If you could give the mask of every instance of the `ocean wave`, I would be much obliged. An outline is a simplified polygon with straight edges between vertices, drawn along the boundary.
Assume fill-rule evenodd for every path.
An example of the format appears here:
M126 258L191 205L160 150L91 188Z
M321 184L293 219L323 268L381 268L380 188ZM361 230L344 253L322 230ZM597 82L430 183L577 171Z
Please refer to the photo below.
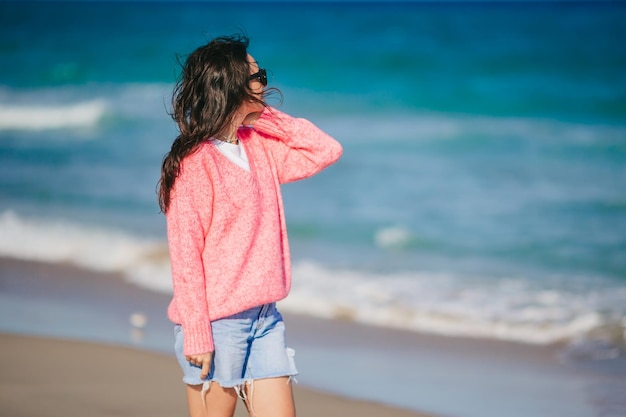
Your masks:
M386 114L365 114L361 115L345 114L338 116L323 116L318 120L320 125L347 143L361 146L383 141L392 146L430 141L454 142L461 139L463 149L483 145L485 139L495 139L501 141L520 139L544 146L563 144L569 147L578 147L609 146L624 149L623 138L626 134L626 125L590 124L546 119L514 117L495 117L476 115L450 114L421 111L412 112L404 111L400 113ZM314 115L317 109L310 109Z
M330 318L338 318L407 330L458 336L499 339L535 344L549 344L584 337L593 331L614 322L620 323L624 316L613 290L577 294L561 290L533 288L523 281L511 279L468 284L462 278L444 274L410 272L385 275L361 272L329 270L313 262L294 263L294 280L291 294L280 304L287 310ZM626 300L626 289L620 289L618 299Z
M322 103L310 103L299 107L283 109L296 115L307 117L348 145L366 146L381 141L391 146L429 141L459 142L464 149L471 145L480 146L484 138L495 138L501 140L520 138L540 144L562 143L568 146L608 146L624 149L623 138L626 133L626 126L621 125L591 124L532 118L496 117L473 115L439 113L422 110L398 109L394 112L326 114ZM138 83L102 84L95 83L84 86L67 85L28 90L15 89L0 85L0 131L7 130L31 131L53 129L67 129L95 127L106 117L107 123L123 120L135 120L174 129L174 125L169 116L172 85L164 83Z
M169 255L165 242L137 237L119 230L112 230L94 226L81 225L63 220L28 219L20 216L11 211L5 211L0 216L0 256L43 262L64 263L72 264L92 270L122 274L130 281L155 291L171 292L171 281L169 273Z
M400 226L392 226L380 229L375 233L374 240L378 247L384 249L403 249L410 245L413 240L411 232L408 228Z
M0 86L0 131L39 131L65 129L81 129L105 126L109 127L131 120L153 124L157 122L173 125L167 111L171 86L167 84L146 83L94 84L82 86L67 85L55 87L45 87L38 89L16 89Z
M626 287L617 287L578 292L560 288L540 288L520 279L486 279L478 281L452 275L412 271L384 274L348 269L341 270L328 268L315 261L295 260L293 264L293 281L290 296L280 302L283 310L326 318L351 320L373 325L446 335L506 340L534 344L550 344L567 340L581 347L581 340L606 340L606 329L611 329L611 335L621 335L609 344L615 350L624 345L626 317L623 307L626 303ZM137 237L126 232L82 225L60 220L27 219L11 211L0 214L0 256L47 262L66 262L90 269L121 274L130 282L151 290L167 293L172 291L169 257L165 241ZM390 241L395 244L399 239L392 229Z
M0 104L0 130L22 130L31 131L57 129L87 128L96 126L103 117L107 109L106 103L101 100L95 100L91 101L86 101L69 104L47 105L14 105Z

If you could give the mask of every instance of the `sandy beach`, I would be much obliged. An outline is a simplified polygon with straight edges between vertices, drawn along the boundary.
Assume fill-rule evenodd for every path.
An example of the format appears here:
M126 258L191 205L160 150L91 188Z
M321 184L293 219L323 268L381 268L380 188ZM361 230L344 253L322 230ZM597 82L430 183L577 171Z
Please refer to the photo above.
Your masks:
M147 290L129 283L121 276L93 271L70 265L42 263L0 258L0 331L2 346L0 356L0 416L100 416L187 415L180 370L172 354L172 325L164 314L171 295ZM459 417L575 416L586 417L598 414L593 410L608 402L596 390L597 383L614 385L617 379L599 379L588 372L563 363L559 346L537 346L508 342L440 336L365 325L345 320L328 320L284 311L289 345L295 349L299 373L295 392L299 416L418 416L433 415ZM133 327L129 318L140 313L148 323L141 329ZM246 415L242 406L238 415Z
M0 416L88 416L92 417L125 416L186 416L187 412L182 374L171 351L171 325L164 315L169 296L145 290L125 283L121 277L85 270L69 265L37 263L0 258L0 309L2 313L0 339ZM294 384L298 416L361 416L426 417L430 415L368 401L356 400ZM148 324L140 333L128 323L128 316L138 310L149 319ZM25 298L41 307L40 311L6 313L13 301L23 306ZM247 416L242 403L237 408L236 417ZM68 312L60 311L59 305L68 306Z
M184 387L180 380L180 371L176 362L171 356L129 348L81 342L2 334L0 338L0 370L0 415L17 417L36 416L62 417L81 416L99 417L118 416L187 416ZM352 400L333 395L315 391L296 385L295 394L299 416L363 416L425 417L425 415L368 402ZM247 416L245 409L241 403L237 408L236 417Z

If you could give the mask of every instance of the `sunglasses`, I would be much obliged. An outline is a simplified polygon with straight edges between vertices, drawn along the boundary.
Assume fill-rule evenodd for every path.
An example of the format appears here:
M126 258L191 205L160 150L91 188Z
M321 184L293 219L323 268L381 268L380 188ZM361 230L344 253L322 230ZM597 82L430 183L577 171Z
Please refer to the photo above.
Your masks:
M266 70L262 68L259 68L259 71L251 75L250 75L249 79L250 81L254 80L258 80L263 86L267 86L268 82Z

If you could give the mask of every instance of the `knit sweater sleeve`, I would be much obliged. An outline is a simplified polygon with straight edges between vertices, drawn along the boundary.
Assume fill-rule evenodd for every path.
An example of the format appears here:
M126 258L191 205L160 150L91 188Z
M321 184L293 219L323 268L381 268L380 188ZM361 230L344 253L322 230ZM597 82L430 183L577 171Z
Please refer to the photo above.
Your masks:
M207 353L214 350L207 299L203 255L206 233L210 220L212 197L212 187L209 176L196 153L184 159L181 171L175 182L166 216L167 220L167 229L174 293L174 305L169 308L176 308L184 333L184 354L189 355Z
M279 181L283 183L299 180L314 175L339 159L343 151L342 147L337 141L321 130L308 120L300 118L295 118L273 108L266 108L255 123L254 128L257 132L268 139L264 144L269 150L276 165Z

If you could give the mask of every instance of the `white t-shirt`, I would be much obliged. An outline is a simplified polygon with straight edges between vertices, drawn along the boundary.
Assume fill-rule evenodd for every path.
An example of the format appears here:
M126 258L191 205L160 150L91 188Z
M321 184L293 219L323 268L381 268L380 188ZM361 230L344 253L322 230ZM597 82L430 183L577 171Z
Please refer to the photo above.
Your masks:
M249 162L244 148L240 140L237 144L233 144L216 139L212 139L211 141L221 153L225 156L230 160L242 168L249 172L250 170Z

